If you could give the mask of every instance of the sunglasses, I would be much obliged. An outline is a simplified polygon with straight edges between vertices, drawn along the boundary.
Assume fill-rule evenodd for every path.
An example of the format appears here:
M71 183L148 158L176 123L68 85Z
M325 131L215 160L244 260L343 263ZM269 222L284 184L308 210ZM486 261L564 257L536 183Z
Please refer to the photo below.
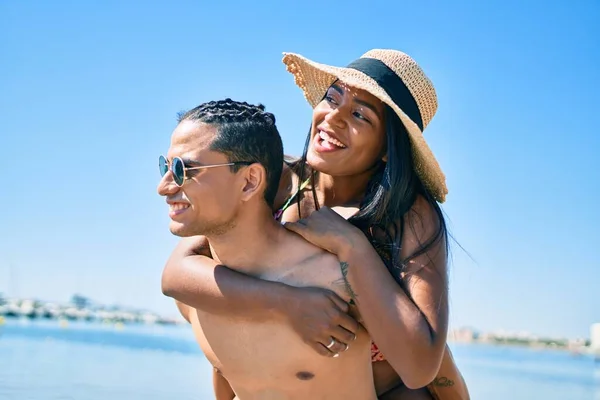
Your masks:
M186 171L212 168L224 166L243 165L250 165L254 163L250 161L241 161L218 164L197 166L195 167L186 167L183 160L179 157L174 157L170 163L162 154L159 158L159 170L162 178L170 170L173 176L173 179L177 186L181 187L187 178Z

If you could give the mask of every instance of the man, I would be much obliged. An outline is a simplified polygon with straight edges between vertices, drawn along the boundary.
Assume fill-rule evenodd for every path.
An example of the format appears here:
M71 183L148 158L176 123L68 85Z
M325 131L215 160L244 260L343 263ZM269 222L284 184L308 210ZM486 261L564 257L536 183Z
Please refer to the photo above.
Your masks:
M335 256L316 247L282 227L273 217L272 208L279 184L283 162L282 143L272 114L264 112L264 107L227 100L203 104L180 116L179 123L173 133L167 157L161 159L162 179L158 187L159 194L166 197L171 218L170 229L173 234L183 237L201 235L206 237L212 258L234 270L266 280L277 281L290 285L329 288L347 302L351 297L344 282L339 262ZM209 313L178 303L181 313L192 325L196 339L209 361L226 378L238 399L295 399L328 400L343 399L376 400L371 367L370 340L364 328L360 327L352 344L336 357L323 357L302 341L290 327L282 323L244 320ZM336 342L332 337L330 347Z

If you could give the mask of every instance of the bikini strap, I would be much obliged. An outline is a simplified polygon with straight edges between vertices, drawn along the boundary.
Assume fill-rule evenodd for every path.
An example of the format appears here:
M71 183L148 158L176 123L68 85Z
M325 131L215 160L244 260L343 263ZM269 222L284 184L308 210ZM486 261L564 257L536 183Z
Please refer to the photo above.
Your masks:
M275 214L275 219L279 219L285 210L290 206L292 202L303 189L307 186L310 181L310 177L304 181L296 191L286 202Z

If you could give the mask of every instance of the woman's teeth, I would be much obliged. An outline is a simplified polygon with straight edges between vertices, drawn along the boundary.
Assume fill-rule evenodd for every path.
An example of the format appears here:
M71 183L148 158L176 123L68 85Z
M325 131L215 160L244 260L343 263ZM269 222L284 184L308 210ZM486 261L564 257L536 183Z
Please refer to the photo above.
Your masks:
M342 143L336 139L330 136L326 133L322 131L319 131L319 136L322 140L332 144L338 147L342 148L346 148L346 146Z

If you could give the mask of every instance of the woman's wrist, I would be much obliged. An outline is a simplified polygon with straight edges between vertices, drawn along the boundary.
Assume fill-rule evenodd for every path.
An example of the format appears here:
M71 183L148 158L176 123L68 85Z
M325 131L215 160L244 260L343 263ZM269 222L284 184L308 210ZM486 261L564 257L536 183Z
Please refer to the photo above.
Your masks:
M359 253L369 246L371 246L371 244L363 233L357 230L357 232L351 235L344 236L340 241L336 253L340 261L345 261L347 262L353 258L352 255L359 251Z

